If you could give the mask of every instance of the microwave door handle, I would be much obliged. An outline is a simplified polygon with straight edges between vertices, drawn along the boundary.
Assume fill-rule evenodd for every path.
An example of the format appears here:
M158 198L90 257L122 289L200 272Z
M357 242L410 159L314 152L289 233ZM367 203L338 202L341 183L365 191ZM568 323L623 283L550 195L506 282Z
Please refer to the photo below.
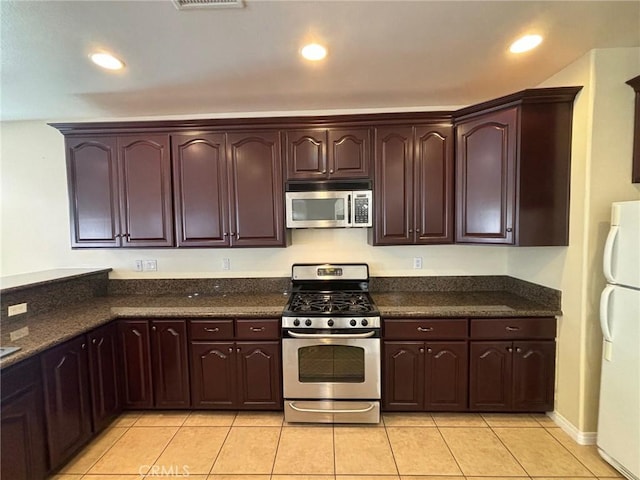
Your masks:
M348 211L347 220L347 224L348 228L353 226L353 222L352 213L353 212L352 205L352 194L348 194L347 197L347 205Z

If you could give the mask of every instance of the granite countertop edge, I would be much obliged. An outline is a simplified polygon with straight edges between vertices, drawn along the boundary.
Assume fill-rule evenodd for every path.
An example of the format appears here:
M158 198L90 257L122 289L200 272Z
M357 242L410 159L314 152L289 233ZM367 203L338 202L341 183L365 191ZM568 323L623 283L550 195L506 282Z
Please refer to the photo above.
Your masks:
M195 299L178 296L124 296L98 297L67 308L4 323L0 340L2 347L21 347L19 351L0 360L0 370L8 367L82 334L89 332L118 318L203 318L232 318L240 316L258 318L279 318L288 299L286 295L273 293L254 296L248 303L246 295L237 294L205 296ZM497 299L479 292L470 305L468 292L461 292L466 300L454 304L456 296L455 292L449 292L448 298L431 298L426 294L412 293L404 295L396 293L388 295L384 294L372 294L382 317L391 319L395 318L428 317L432 318L475 317L482 318L559 316L563 312L506 293ZM30 332L28 336L11 342L8 333L28 325ZM478 302L485 297L490 304L483 305ZM407 299L415 299L410 304Z

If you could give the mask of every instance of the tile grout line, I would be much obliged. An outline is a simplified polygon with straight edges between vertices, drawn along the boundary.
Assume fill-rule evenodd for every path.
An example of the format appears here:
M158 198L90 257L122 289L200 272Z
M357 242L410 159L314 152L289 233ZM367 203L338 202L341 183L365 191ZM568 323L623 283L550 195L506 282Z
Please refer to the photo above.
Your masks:
M439 435L454 461L460 472L462 476L466 479L467 477L465 473L450 447L441 431L439 426L436 424L436 429ZM434 419L434 424L436 423Z
M400 479L400 474L399 469L396 458L387 428L387 426L381 414L381 419L385 433L386 438L389 445L394 463L396 470L398 479Z
M273 460L270 473L269 472L269 477L271 480L274 474L275 466L279 449L283 430L285 428L284 425L284 416L280 425L280 429L277 442Z
M176 436L186 421L186 420L191 414L187 414L181 424L179 425L174 433L162 449L160 453L158 454L153 462L150 462L150 470L153 468L158 460L166 450L169 445L173 440ZM148 470L141 478L146 479L149 473ZM143 417L142 414L139 419ZM142 428L146 428L143 425Z
M107 454L113 447L128 431L132 427L118 427L120 428L124 428L124 432L94 461L93 461L84 473L80 474L66 473L62 473L59 471L53 475L80 475L80 478L82 478L86 475L88 475L90 470L97 464L99 460ZM76 453L76 455L67 461L67 465L68 464L92 444L94 440L92 440L82 448L83 449ZM101 433L106 432L107 428L113 428L108 426Z
M208 475L207 473L207 478L212 475L213 475L213 470L221 452L222 452L224 446L230 434L234 424L237 417L237 411L236 411L233 419L230 425L228 425L228 430L223 441L222 442L210 468Z

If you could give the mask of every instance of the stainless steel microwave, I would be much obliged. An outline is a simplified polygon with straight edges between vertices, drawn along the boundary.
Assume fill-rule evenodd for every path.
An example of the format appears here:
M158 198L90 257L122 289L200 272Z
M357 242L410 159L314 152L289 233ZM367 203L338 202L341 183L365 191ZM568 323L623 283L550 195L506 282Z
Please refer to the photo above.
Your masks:
M318 191L286 191L286 228L317 228L372 227L372 190L320 190Z

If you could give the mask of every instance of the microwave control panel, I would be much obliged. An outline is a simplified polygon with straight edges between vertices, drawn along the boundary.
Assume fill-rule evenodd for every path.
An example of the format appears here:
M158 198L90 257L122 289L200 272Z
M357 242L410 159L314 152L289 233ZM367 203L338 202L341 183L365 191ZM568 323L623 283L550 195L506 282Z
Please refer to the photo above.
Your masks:
M353 225L362 226L372 226L371 211L371 203L372 197L370 191L365 192L353 192Z

